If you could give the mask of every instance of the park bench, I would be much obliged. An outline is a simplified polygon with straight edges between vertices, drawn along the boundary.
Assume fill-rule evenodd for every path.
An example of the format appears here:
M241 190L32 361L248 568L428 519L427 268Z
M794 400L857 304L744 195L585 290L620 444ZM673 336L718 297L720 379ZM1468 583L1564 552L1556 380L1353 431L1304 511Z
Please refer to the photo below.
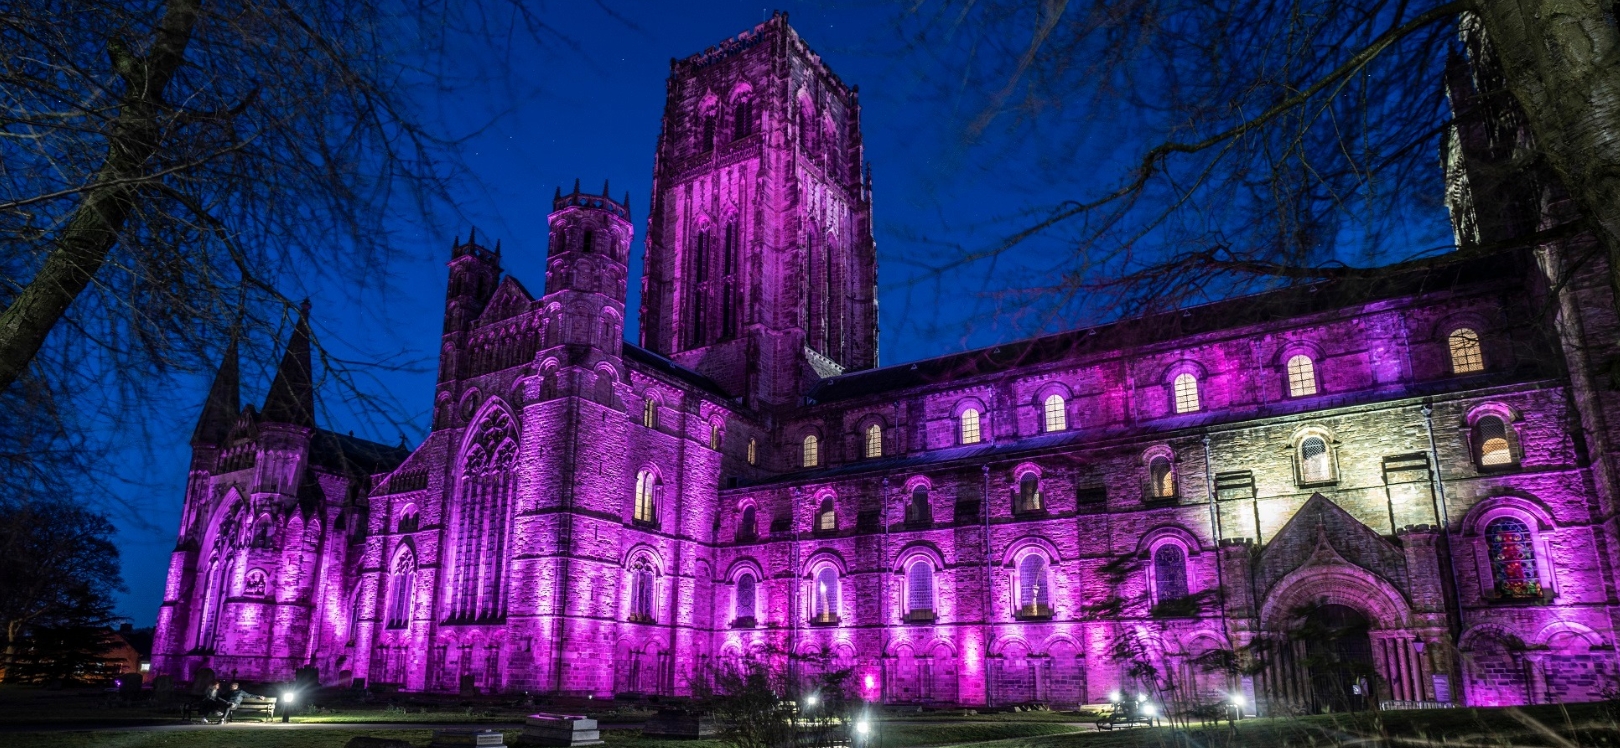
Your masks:
M246 698L227 715L226 721L240 720L245 718L260 717L262 721L273 721L278 699L274 697L258 696L252 696Z
M1115 728L1126 727L1151 726L1155 720L1142 707L1143 705L1131 702L1122 702L1114 705L1111 711L1096 723L1096 727L1101 730L1110 730Z

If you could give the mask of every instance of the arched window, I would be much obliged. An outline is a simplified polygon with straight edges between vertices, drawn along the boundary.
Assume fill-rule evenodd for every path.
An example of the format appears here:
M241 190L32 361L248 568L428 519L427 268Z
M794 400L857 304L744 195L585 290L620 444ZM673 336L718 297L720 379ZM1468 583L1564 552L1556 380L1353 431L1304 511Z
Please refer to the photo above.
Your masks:
M833 499L829 497L823 499L818 508L816 518L815 531L820 532L831 532L837 529L836 511Z
M1301 483L1308 484L1328 482L1334 480L1332 455L1326 440L1319 436L1310 436L1300 441L1298 449L1299 472Z
M721 448L721 427L717 424L711 424L709 436L709 449L717 451Z
M910 499L906 507L906 523L910 525L930 524L932 520L928 486L920 485L913 489Z
M1195 412L1200 409L1198 382L1196 376L1188 372L1183 372L1175 377L1173 381L1175 412L1179 414Z
M964 445L976 444L980 442L980 412L974 408L968 408L959 415L959 429L960 443Z
M1532 532L1526 522L1514 517L1499 517L1486 526L1485 535L1496 594L1501 597L1515 599L1535 599L1544 596L1538 575Z
M1474 442L1476 446L1476 458L1479 465L1484 468L1511 466L1516 463L1509 437L1509 430L1503 418L1493 415L1487 415L1478 419L1475 424Z
M751 504L743 508L736 532L736 538L739 543L753 540L757 538L757 514L756 507Z
M633 521L640 524L651 525L657 522L657 507L660 501L663 487L660 478L651 471L642 471L637 478L634 508L633 513Z
M812 623L826 625L838 623L840 619L837 612L839 608L839 579L836 569L830 566L825 566L817 573L814 579L812 593Z
M738 577L735 589L735 596L734 607L735 613L733 626L740 627L751 627L755 625L756 589L756 580L752 572L744 572Z
M1164 543L1153 553L1153 566L1155 586L1155 602L1159 604L1178 601L1188 596L1186 557L1184 550L1176 543Z
M407 549L397 556L389 579L387 627L393 629L400 629L408 626L411 613L416 577L416 561L413 553Z
M595 231L591 230L586 230L583 235L582 248L582 253L587 254L592 253L594 249L594 243Z
M1016 618L1048 618L1053 614L1050 605L1050 586L1047 559L1038 553L1031 553L1022 558L1018 565L1018 604Z
M1177 490L1175 475L1172 461L1166 456L1160 455L1152 458L1149 462L1149 497L1157 499L1172 498L1176 496Z
M631 571L630 609L629 620L633 622L655 622L655 576L652 567L644 558L636 562Z
M1463 374L1482 371L1484 366L1480 337L1474 329L1464 327L1455 330L1448 335L1448 344L1453 374Z
M803 442L803 465L808 468L819 466L819 442L816 435L812 434L804 437Z
M1301 397L1317 394L1317 385L1313 361L1308 355L1300 354L1288 359L1287 363L1288 385L1290 397Z
M410 505L402 513L397 528L397 532L402 533L409 533L418 531L420 527L420 513L414 505Z
M1017 503L1014 508L1016 512L1029 512L1038 511L1043 508L1042 497L1039 488L1039 477L1033 472L1025 472L1019 480Z
M747 446L747 453L746 457L749 465L755 465L757 462L757 440L751 437Z
M702 129L701 152L707 153L713 150L715 141L716 119L715 115L711 113L705 115L703 122Z
M753 117L751 98L741 98L733 104L734 127L733 138L738 140L751 134Z
M452 503L455 531L448 561L449 619L458 622L488 621L504 618L506 571L511 559L508 532L516 501L517 426L503 410L491 410L475 430L466 452L459 501Z
M868 426L865 431L865 455L868 459L873 458L881 457L883 453L882 434L882 429L879 424L873 423Z
M1045 398L1043 408L1043 417L1044 432L1057 432L1068 429L1064 397L1058 394L1052 394Z
M659 424L658 413L658 402L650 395L645 399L642 421L644 427L649 428L657 428Z
M924 559L916 559L906 569L906 601L905 620L910 622L935 621L934 600L934 570L932 564Z

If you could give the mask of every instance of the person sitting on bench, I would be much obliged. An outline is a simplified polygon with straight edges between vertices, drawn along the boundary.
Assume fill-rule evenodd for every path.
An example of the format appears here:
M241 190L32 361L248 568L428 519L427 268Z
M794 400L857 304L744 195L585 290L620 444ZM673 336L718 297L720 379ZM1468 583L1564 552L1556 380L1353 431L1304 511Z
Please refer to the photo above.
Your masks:
M213 681L206 690L200 708L204 724L214 724L209 717L218 714L220 724L224 723L234 705L222 696L219 681Z
M242 689L239 682L233 681L230 685L230 689L222 696L222 701L229 705L225 716L228 720L230 713L235 711L242 704L245 699L252 698L261 698Z

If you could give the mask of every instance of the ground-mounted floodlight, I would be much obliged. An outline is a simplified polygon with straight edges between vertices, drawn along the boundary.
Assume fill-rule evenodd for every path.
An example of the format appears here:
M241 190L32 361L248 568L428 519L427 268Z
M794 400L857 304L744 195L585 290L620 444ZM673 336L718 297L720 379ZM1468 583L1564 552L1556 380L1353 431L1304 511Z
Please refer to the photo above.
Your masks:
M286 723L290 722L290 714L292 706L296 701L296 691L290 690L283 692L281 703L283 705L281 722Z

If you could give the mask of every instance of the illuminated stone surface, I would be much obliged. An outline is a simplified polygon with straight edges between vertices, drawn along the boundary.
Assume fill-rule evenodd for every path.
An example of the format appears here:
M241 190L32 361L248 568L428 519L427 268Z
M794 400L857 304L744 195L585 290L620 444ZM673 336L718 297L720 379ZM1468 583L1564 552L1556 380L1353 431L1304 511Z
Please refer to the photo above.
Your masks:
M1614 472L1616 393L1593 384L1615 340L1615 315L1599 261L1554 292L1545 269L1562 263L1561 249L1278 293L876 370L875 261L856 98L780 18L673 66L655 171L640 347L622 341L631 227L628 200L575 191L555 198L542 296L500 272L500 252L470 239L453 247L432 435L411 451L366 443L315 428L306 332L297 331L263 412L238 407L235 354L224 365L199 422L182 525L160 615L153 671L190 679L204 672L280 680L311 664L328 684L354 678L421 691L684 694L709 667L764 650L828 654L862 697L892 702L987 704L1100 702L1115 689L1191 705L1245 690L1267 712L1328 703L1305 661L1314 645L1285 637L1308 609L1371 627L1358 646L1374 699L1495 704L1594 699L1614 684ZM1253 681L1198 665L1259 641L1275 642ZM1448 338L1462 327L1477 331L1484 371L1456 375ZM1481 462L1479 418L1505 421L1511 461ZM1198 410L1176 414L1176 380L1190 375ZM637 480L652 488L653 518L634 517ZM967 411L979 414L977 444L959 444ZM748 574L757 599L737 610L738 581ZM1530 534L1503 539L1501 517L1515 518ZM814 435L819 466L804 468L804 438Z

